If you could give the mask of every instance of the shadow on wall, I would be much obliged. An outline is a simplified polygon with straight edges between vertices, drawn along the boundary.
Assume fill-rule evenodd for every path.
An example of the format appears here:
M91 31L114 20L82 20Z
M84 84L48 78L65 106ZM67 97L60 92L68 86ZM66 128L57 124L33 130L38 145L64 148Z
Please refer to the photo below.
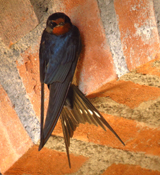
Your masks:
M51 0L35 0L37 1L34 0L30 0L31 3L34 9L36 15L40 23L41 17L44 16L42 15L48 11L48 5Z

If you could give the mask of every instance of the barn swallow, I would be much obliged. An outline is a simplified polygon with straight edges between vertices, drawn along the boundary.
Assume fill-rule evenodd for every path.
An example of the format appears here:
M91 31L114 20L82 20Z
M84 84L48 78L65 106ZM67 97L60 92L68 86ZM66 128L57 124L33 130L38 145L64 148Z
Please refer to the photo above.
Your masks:
M78 87L73 84L71 84L80 52L81 52L81 43L80 32L76 26L72 25L71 21L69 17L63 13L54 13L48 18L45 30L43 32L41 40L39 56L40 60L40 70L41 92L41 130L40 143L39 150L41 150L49 138L55 127L60 116L63 132L67 155L68 159L69 167L71 167L70 159L69 154L70 138L72 137L74 132L80 123L88 123L101 126L105 130L106 130L105 126L109 128L113 133L121 142L124 145L123 141L120 138L105 119L78 88ZM49 102L46 119L44 125L44 84L47 84L50 91Z

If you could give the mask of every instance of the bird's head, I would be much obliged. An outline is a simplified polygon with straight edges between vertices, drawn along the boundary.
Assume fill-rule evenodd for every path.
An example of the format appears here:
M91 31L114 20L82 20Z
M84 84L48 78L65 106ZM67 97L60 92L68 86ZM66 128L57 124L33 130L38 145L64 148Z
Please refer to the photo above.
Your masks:
M68 32L70 29L72 25L72 24L69 17L63 13L55 13L50 16L49 17L47 21L46 27L46 31L49 33L57 35L62 35Z

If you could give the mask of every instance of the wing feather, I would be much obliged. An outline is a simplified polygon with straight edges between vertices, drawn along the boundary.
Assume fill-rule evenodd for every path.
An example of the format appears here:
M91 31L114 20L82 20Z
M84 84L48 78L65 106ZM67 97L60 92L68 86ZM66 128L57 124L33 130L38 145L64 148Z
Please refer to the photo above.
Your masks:
M92 104L85 96L76 86L72 84L70 87L67 98L71 98L70 99L69 101L73 104L68 105L70 106L68 107L65 106L62 111L62 118L65 118L65 121L67 121L67 117L69 122L66 122L66 126L64 126L68 129L63 130L65 137L64 136L65 142L66 143L70 143L70 139L73 135L74 132L80 123L84 123L87 122L90 124L94 124L95 126L99 126L104 130L106 131L106 127L111 130L113 134L117 137L122 144L125 145L123 141L121 139L109 124L104 118ZM68 153L69 151L69 144L67 144L66 149ZM75 126L70 127L71 123ZM67 132L69 133L64 133Z

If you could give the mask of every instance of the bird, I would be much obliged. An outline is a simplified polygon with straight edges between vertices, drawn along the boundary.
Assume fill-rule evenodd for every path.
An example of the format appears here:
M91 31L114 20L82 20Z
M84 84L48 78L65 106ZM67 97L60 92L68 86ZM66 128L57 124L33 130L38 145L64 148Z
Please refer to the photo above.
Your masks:
M102 128L106 131L106 127L110 129L123 145L125 145L123 141L99 112L79 89L76 85L72 84L72 81L77 63L79 57L82 49L82 45L81 40L79 29L74 25L72 23L69 17L65 14L61 12L57 12L49 16L46 23L46 27L42 34L39 52L40 71L41 93L41 111L40 134L40 139L39 152L43 147L49 138L55 127L59 118L61 121L64 138L69 167L71 168L71 163L69 153L70 139L73 136L74 132L80 123L86 123L93 124ZM49 91L49 102L45 122L44 121L44 84L47 84Z

